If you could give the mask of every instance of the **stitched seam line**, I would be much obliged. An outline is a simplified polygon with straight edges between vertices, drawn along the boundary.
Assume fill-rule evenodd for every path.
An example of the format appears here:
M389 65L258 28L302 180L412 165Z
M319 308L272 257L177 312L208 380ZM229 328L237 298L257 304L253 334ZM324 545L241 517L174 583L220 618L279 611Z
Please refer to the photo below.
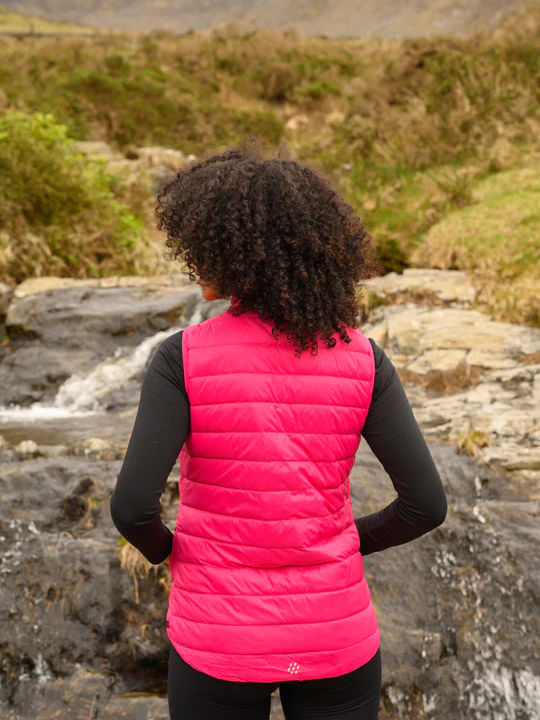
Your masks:
M346 646L342 646L334 649L328 648L316 650L305 651L296 649L294 652L297 654L310 654L321 655L321 653L330 652L339 652L362 645L370 638L377 634L379 631L379 626L375 631L367 636L362 641ZM234 656L240 656L251 657L259 659L261 657L260 653L230 653L206 650L187 645L183 643L179 643L179 646L202 653L229 657ZM288 656L292 653L276 652L265 652L264 655L274 655L279 657L284 656Z
M356 454L342 458L332 459L334 460L294 459L285 459L281 457L265 459L254 459L231 457L224 457L212 456L196 455L190 452L190 457L193 458L195 457L199 459L210 460L231 461L240 463L251 462L264 462L268 463L285 462L297 462L320 463L335 463L340 462L354 458Z
M344 562L349 562L356 554L356 550L354 555L350 556L341 561L337 561L333 559L323 562L319 562L315 565L283 565L270 567L247 565L244 563L240 563L236 565L229 564L225 566L212 563L206 560L201 561L194 561L183 558L179 561L182 564L188 564L203 567L208 566L221 571L229 573L232 570L240 570L244 573L247 567L251 570L263 570L266 572L273 570L281 572L284 567L292 567L296 569L300 567L306 568L317 567L321 565L327 565L332 563L336 564L340 564Z
M258 488L260 487L252 488L237 487L204 481L194 480L185 475L181 475L181 480L202 485L207 485L228 490L240 490L246 492L252 492L279 493L279 492L291 494L291 493L300 492L304 493L306 489L294 488L274 489ZM341 480L337 486L321 486L319 490L334 490L339 488L346 480Z
M271 343L262 342L258 343L254 342L245 342L240 340L232 343L224 343L202 344L197 347L203 350L212 347L237 346L245 345L256 346L263 346L274 347L277 349L282 349L285 351L293 350L291 346L279 346L277 342ZM341 351L347 353L353 352L367 355L371 354L369 349L342 348ZM322 349L328 349L323 343ZM332 348L333 352L337 345Z
M299 373L294 371L290 373L286 372L258 371L241 370L243 371L231 372L224 372L212 374L198 375L193 376L192 380L200 379L210 377L224 377L230 375L259 374L257 375L276 375L284 377L311 377L318 378L322 377L327 378L335 378L343 380L350 379L356 382L370 382L370 378L362 378L357 376L335 375L320 373Z
M360 610L350 613L345 616L339 618L321 620L303 621L296 621L261 623L232 623L232 624L212 622L207 620L193 620L171 610L171 614L182 618L183 621L199 624L206 624L214 626L231 627L263 627L281 625L295 625L318 624L328 624L345 620L365 612L371 604L371 598L369 597L366 605Z
M355 405L351 406L332 403L331 402L327 403L302 403L293 401L277 400L266 401L262 400L253 400L248 400L221 401L221 400L212 403L202 403L192 404L192 407L233 404L275 404L280 405L284 404L304 406L337 407L361 410L365 410L369 409L369 406Z
M178 530L180 533L208 541L230 545L239 546L237 541L221 540L217 538L208 536L202 536L186 531L181 526ZM255 545L244 542L242 542L242 547L249 547L261 549L279 550L302 549L306 549L310 546L305 545L297 546L288 545L284 546L277 546ZM342 533L347 528L341 528L337 532L319 539L319 542L328 540Z
M318 431L311 432L303 431L292 431L284 430L280 431L260 430L247 430L245 431L233 429L229 430L219 430L215 431L209 430L203 430L191 429L192 434L263 434L300 435L323 435L346 436L356 436L360 433L356 432L348 432L334 431L326 433Z
M278 597L282 596L286 597L296 595L308 595L339 592L358 585L358 580L346 586L339 588L334 588L331 590L304 591L280 593L271 593L267 594L253 593L228 593L212 591L208 593L190 589L184 585L179 584L177 581L173 580L173 584L177 586L179 590L183 590L188 593L206 595L232 597Z
M214 510L209 510L188 504L181 500L181 505L184 507L188 507L200 511L227 517L231 519L244 519L255 520L265 522L285 522L288 520L305 520L328 517L342 511L347 504L347 500L339 509L323 515L295 516L291 516L286 518L281 518L271 519L254 516L246 516L221 512Z

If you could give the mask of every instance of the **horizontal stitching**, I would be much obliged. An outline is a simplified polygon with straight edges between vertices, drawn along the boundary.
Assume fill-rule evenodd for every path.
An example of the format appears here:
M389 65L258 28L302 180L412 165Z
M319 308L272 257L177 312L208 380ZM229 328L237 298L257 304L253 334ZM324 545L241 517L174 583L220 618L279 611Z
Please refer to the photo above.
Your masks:
M204 403L190 404L194 407L215 405L238 404L284 404L304 406L338 407L362 410L369 409L364 406L356 405L351 406L347 405L336 404L331 402L327 403L311 403L313 402L304 403L280 400L266 401L252 400L248 400L223 401L221 400L211 403Z
M188 593L191 593L216 596L217 595L228 597L274 597L298 595L309 595L327 593L337 592L345 590L359 584L360 582L356 581L346 586L339 588L335 588L331 590L310 590L306 592L271 593L267 594L253 593L227 593L214 591L207 593L200 591L190 589L173 580L173 582L180 590L184 590Z
M330 620L325 619L324 621L319 620L305 621L276 622L266 623L237 623L229 624L225 623L211 622L207 620L193 620L171 610L171 614L181 618L185 621L200 624L207 624L215 626L230 627L261 627L281 625L296 625L329 623L339 622L364 612L371 605L371 598L369 597L366 605L360 610L350 613L343 617Z
M181 475L181 479L193 483L197 483L202 485L206 485L223 488L227 490L241 490L245 492L285 492L289 494L296 492L305 492L305 489L295 488L286 488L281 490L261 488L252 488L234 487L217 483L213 483L205 481L193 480L185 475ZM334 490L340 487L345 482L342 479L339 484L335 486L321 486L318 490Z
M186 531L181 526L178 530L180 533L208 541L216 543L230 544L238 547L239 543L237 541L221 540L217 538L208 536L202 536ZM278 550L303 549L308 549L309 546L304 545L300 546L294 546L290 545L282 546L278 546L254 545L242 541L241 546L263 549ZM337 532L319 539L319 541L326 541L342 533L347 528L342 528Z
M361 641L348 646L343 646L335 649L327 648L316 650L305 651L297 649L293 652L300 654L315 654L319 655L326 652L340 652L363 644L370 638L379 632L379 626L373 633L368 635ZM207 654L218 655L239 655L249 657L260 658L262 653L238 653L240 652L231 653L215 651L210 651L180 643L180 647L184 647L188 649ZM288 655L291 653L277 652L264 652L264 656L271 655L275 655L279 656ZM284 683L289 681L280 681Z
M261 430L249 430L243 431L234 429L228 430L219 430L215 431L209 430L199 430L191 428L192 434L200 433L201 434L223 434L227 433L242 434L282 434L295 435L295 434L302 435L343 435L347 436L358 435L358 432L344 432L334 431L326 433L318 431L311 432L303 431L293 431L283 430L279 431Z
M334 460L294 459L285 459L280 457L267 459L253 459L233 457L227 457L207 456L197 455L190 453L191 458L196 457L200 459L209 460L231 461L244 463L247 462L265 462L269 463L284 462L299 462L322 463L332 463L341 462L346 460L353 459L356 455L349 456L342 458L338 458Z
M276 349L280 348L277 342L275 343L269 343L263 342L259 343L253 342L245 342L243 340L233 343L216 343L208 345L206 344L199 344L194 348L205 349L211 347L216 347L220 348L226 346L237 346L241 345L260 346L276 347ZM371 351L367 349L343 348L339 348L344 352L348 353L353 352L371 356ZM285 346L281 349L289 351L291 349L290 346ZM328 349L323 344L323 349Z
M363 644L370 638L379 632L379 626L373 633L366 636L362 641L351 644L353 645L344 646L334 649L328 648L306 651L297 649L293 652L300 654L315 654L319 655L326 652L340 652ZM232 655L237 656L239 655L249 657L260 658L262 653L238 653L240 652L231 653L215 651L210 651L180 643L180 647L185 647L185 648L206 654L219 655ZM291 653L277 652L264 652L264 656L271 655L275 655L279 656L288 655ZM289 682L287 681L277 681L280 682Z
M255 371L242 370L244 371L232 372L222 372L213 374L197 375L192 375L190 380L200 379L210 377L221 377L231 375L258 374L261 375L276 375L286 377L318 377L344 379L350 379L356 382L370 382L371 378L361 378L356 376L336 375L332 375L320 373L307 373L287 372Z
M310 568L330 564L330 563L339 564L350 561L354 556L351 555L343 560L339 560L337 561L333 559L323 562L319 562L315 565L298 564L292 565L282 565L270 567L248 565L245 563L239 563L236 565L218 565L205 560L202 562L188 560L182 557L179 561L180 564L186 564L195 565L201 567L207 566L226 572L237 569L245 572L246 568L258 570L263 570L266 572L273 570L281 571L285 567L291 567L296 569L300 567L305 568Z
M288 520L298 520L302 519L306 520L331 516L342 510L347 504L348 500L338 509L320 516L319 515L299 516L294 516L286 518L279 518L275 519L263 518L259 516L246 516L227 513L223 513L213 510L206 510L197 506L193 506L181 501L181 505L184 507L189 507L203 512L207 512L232 518L256 520L266 522L284 522Z

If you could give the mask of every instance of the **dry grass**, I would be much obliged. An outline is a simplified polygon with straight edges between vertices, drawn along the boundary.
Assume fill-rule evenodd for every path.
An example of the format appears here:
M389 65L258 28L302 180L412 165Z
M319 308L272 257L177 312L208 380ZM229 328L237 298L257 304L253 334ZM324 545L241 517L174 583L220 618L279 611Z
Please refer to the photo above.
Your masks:
M151 565L146 559L135 547L128 543L123 543L119 552L120 564L121 568L131 576L134 586L135 603L139 605L140 599L139 581L150 578L163 589L164 593L168 593L170 588L170 573L168 565Z

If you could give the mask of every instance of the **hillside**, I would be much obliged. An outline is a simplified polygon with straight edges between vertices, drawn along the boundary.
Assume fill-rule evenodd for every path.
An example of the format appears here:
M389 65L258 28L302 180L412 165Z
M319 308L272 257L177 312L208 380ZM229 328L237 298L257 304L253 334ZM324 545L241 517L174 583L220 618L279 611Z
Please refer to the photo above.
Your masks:
M423 0L415 0L405 3L395 0L364 0L361 4L355 0L299 0L293 3L288 0L209 0L198 2L191 0L83 0L76 3L65 0L4 0L3 5L10 9L58 20L110 29L145 31L161 27L180 33L192 29L202 30L231 21L278 29L293 27L302 35L325 35L329 37L426 37L443 34L469 34L477 30L493 28L503 16L525 5L524 0L432 0L428 4Z
M0 7L0 34L12 33L59 34L86 34L90 33L103 32L101 29L77 24L59 20L49 19L42 16L17 12L4 7Z
M538 49L540 5L504 20L497 31L466 38L379 40L300 38L291 33L271 31L241 32L231 27L208 33L191 32L180 37L163 31L137 35L119 33L79 37L3 37L0 47L0 137L10 137L10 143L0 143L0 281L12 284L30 277L50 274L77 277L148 273L144 249L161 259L161 242L152 219L152 196L133 158L164 155L156 146L196 157L237 144L254 131L274 148L284 140L295 157L318 165L334 179L373 237L381 260L388 272L420 264L468 271L473 278L483 307L499 319L540 324L538 299L539 221L534 208L538 206ZM69 147L70 140L107 142L121 177L110 178L92 165L87 167ZM527 185L526 198L512 191L516 180ZM133 175L136 182L121 187Z

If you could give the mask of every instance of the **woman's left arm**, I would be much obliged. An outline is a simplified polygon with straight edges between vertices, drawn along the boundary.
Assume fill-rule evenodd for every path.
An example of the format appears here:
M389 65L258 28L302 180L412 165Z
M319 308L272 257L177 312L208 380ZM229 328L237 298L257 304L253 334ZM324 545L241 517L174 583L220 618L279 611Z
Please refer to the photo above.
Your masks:
M161 519L161 495L184 442L189 433L189 402L184 386L182 356L182 331L171 335L162 342L151 360L142 385L138 410L127 449L110 502L110 513L117 530L152 563L156 565L168 560L172 547L173 534Z

